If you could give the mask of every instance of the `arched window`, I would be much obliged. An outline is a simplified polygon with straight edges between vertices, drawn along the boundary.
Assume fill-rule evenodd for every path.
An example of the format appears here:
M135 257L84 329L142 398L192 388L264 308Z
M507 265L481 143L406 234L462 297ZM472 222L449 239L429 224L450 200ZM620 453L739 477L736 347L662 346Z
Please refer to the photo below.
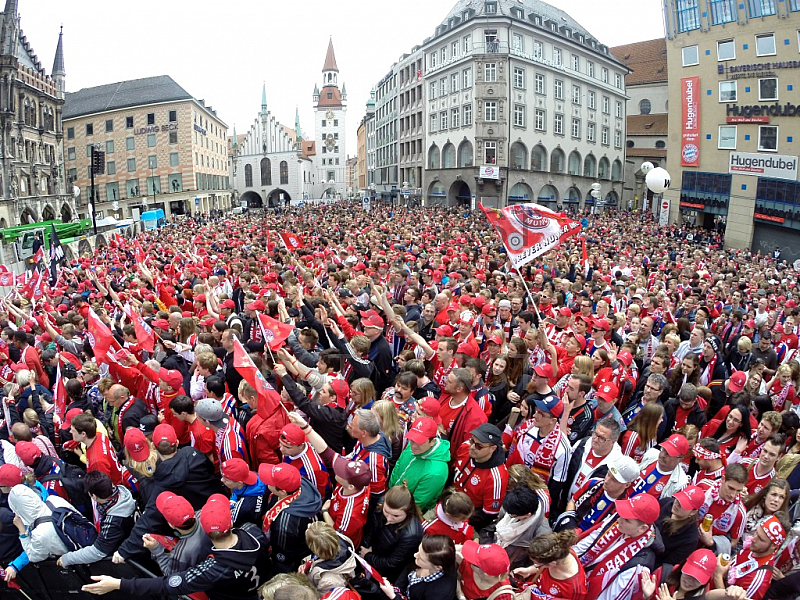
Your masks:
M664 141L662 140L658 140L657 142L656 140L655 146L657 149L661 149L665 148L666 145Z
M598 179L610 179L610 165L609 161L606 157L602 157L599 162L598 175Z
M455 146L451 143L447 143L442 150L442 159L443 163L442 167L446 169L456 167L456 163L455 161L456 157Z
M534 147L531 152L531 170L541 172L547 171L547 150L540 144Z
M645 115L650 114L651 110L651 103L649 99L644 99L640 101L639 106L640 114Z
M245 187L252 187L253 183L252 172L252 167L250 164L246 164L245 167Z
M271 160L265 157L261 160L260 164L261 174L261 186L267 186L272 185L271 170Z
M584 171L583 176L589 178L596 178L596 161L595 157L591 154L586 156L584 163Z
M280 185L287 185L289 182L288 165L288 161L281 161L279 168L280 174Z
M468 140L464 140L460 145L458 149L458 167L469 167L473 166L473 148L472 144Z
M515 142L511 145L510 152L510 169L527 170L527 147L521 142Z
M622 180L622 164L619 160L615 160L612 165L611 173L611 177L612 181L617 181L617 182Z
M559 195L557 190L551 185L544 185L537 196L537 203L541 204L546 203L557 203L559 199Z
M571 152L569 156L568 167L568 174L578 176L580 175L581 171L582 160L580 154L576 151Z
M565 169L565 155L562 150L557 148L552 152L550 162L550 173L563 173Z
M437 146L434 144L429 148L428 165L428 169L440 169L440 152Z

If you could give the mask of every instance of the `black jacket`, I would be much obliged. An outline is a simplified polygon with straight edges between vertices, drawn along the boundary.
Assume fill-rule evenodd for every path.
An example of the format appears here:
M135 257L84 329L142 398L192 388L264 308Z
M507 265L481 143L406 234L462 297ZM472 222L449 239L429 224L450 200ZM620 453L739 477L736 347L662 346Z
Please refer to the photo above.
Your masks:
M679 402L678 398L671 398L664 406L665 413L663 427L659 427L659 437L658 441L661 442L672 434L675 421L676 413L679 407ZM696 402L692 411L687 418L687 424L691 424L696 425L700 430L705 425L707 420L705 412L701 409L698 403Z
M0 564L4 567L21 554L23 550L20 542L19 533L13 522L15 514L9 508L5 507L0 507Z
M674 498L664 498L659 500L661 511L655 526L660 530L663 543L663 552L656 554L656 564L668 564L675 565L683 563L696 548L699 537L699 533L696 521L692 520L680 530L668 534L663 528L665 519L671 518L671 514Z
M376 398L380 396L386 388L392 385L396 374L396 369L394 363L394 355L391 347L385 337L382 335L371 343L369 354L369 358L375 365L375 370L373 374L373 380L376 390Z
M316 487L308 479L303 478L301 482L301 492L299 496L278 514L269 527L269 543L271 547L272 566L274 571L281 573L295 573L303 560L310 552L305 540L305 532L309 524L314 521L322 506L321 497ZM277 497L271 496L268 500L268 511L277 501Z
M151 414L147 406L142 399L133 398L129 401L132 403L123 417L122 422L122 430L125 431L129 428L139 428L141 418L147 415Z
M325 441L329 447L338 453L345 445L345 430L347 422L347 415L345 409L331 406L323 406L310 399L290 376L286 375L281 380L285 389L296 407L308 416L310 424L314 429Z
M265 582L269 573L269 545L264 535L256 525L247 524L241 528L232 530L238 537L237 543L230 549L213 549L211 555L201 563L185 571L173 574L168 577L123 579L119 590L128 597L148 597L158 595L178 596L201 591L206 592L210 600L258 600L257 588Z
M361 546L367 548L371 548L371 552L367 553L365 560L371 564L378 572L390 581L394 581L413 558L423 537L422 527L417 517L412 517L406 526L402 527L398 524L388 524L382 511L376 513L370 527L366 530Z
M125 559L145 552L142 543L142 534L160 531L168 532L165 519L156 506L156 498L162 491L171 491L183 496L196 511L203 507L210 496L223 491L220 481L215 475L213 465L205 455L191 447L183 447L178 450L175 456L159 463L147 488L147 496L143 513L137 521L129 537L118 550Z
M408 576L410 572L416 570L416 565L412 562L401 574L394 584L408 600L455 600L458 580L455 573L445 573L437 579L430 582L422 581L410 586ZM395 600L399 600L399 596L395 596Z

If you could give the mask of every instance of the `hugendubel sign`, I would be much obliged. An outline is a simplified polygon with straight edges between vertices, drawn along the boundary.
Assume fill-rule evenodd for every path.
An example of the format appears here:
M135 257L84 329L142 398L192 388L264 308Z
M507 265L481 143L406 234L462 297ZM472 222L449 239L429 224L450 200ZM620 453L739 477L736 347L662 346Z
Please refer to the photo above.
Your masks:
M682 128L681 151L681 166L699 167L700 113L700 88L699 77L690 77L681 79Z
M729 159L729 173L792 180L797 180L798 164L798 156L792 156L756 153L730 152Z

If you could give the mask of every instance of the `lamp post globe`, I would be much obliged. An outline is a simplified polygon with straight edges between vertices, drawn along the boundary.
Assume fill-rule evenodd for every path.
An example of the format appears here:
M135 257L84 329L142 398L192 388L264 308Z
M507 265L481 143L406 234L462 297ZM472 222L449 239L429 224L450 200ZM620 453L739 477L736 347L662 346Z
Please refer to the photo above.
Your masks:
M653 168L654 170L654 166L650 161L646 161L642 163L640 167L640 171L646 176Z
M655 167L647 173L645 180L648 189L657 194L661 194L670 187L670 175L666 170L660 167Z

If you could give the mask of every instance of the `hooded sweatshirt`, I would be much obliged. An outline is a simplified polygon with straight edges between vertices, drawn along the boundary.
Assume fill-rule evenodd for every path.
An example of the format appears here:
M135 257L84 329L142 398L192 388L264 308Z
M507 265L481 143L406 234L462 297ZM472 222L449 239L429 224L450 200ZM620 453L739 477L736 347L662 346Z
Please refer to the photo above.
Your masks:
M9 507L22 521L26 528L26 537L21 537L23 555L18 556L11 565L18 571L29 562L40 562L51 556L61 556L68 550L60 539L52 522L43 522L34 528L34 524L37 519L52 516L52 511L42 500L39 493L20 483L11 489L8 499ZM68 502L57 496L51 496L48 500L55 508L63 507L75 510Z
M337 555L329 560L323 560L317 559L312 562L307 573L308 578L321 594L325 593L336 587L347 587L349 580L355 576L356 565L355 550L353 544L346 536L339 534L339 550ZM307 557L309 561L314 557Z
M267 487L260 479L254 485L246 485L242 488L233 490L230 499L232 507L231 511L234 525L236 527L240 526L247 522L256 524L260 524L264 513L266 505L264 496L267 492Z
M119 496L105 504L98 504L98 511L102 516L98 536L93 545L69 552L61 557L64 566L69 566L77 564L90 564L112 555L129 534L133 526L133 516L136 504L129 490L120 484L115 491Z
M248 523L243 528L234 528L233 532L237 535L238 539L235 545L228 549L212 549L211 555L199 564L185 571L174 573L168 577L123 579L120 589L123 594L133 597L146 597L158 595L178 596L203 591L208 595L209 600L258 600L257 588L266 581L269 570L269 550L267 540L257 526Z
M400 484L405 481L415 500L417 505L422 513L434 507L438 498L441 494L448 476L448 463L450 459L450 441L437 439L433 447L424 453L419 455L413 454L409 445L403 450L392 472L389 482L390 488Z
M305 538L305 532L309 524L314 520L321 509L322 503L320 494L316 487L309 480L302 478L300 495L284 508L272 522L267 535L272 549L272 560L274 569L279 572L288 573L295 572L309 551ZM270 497L269 506L273 505L277 499Z

